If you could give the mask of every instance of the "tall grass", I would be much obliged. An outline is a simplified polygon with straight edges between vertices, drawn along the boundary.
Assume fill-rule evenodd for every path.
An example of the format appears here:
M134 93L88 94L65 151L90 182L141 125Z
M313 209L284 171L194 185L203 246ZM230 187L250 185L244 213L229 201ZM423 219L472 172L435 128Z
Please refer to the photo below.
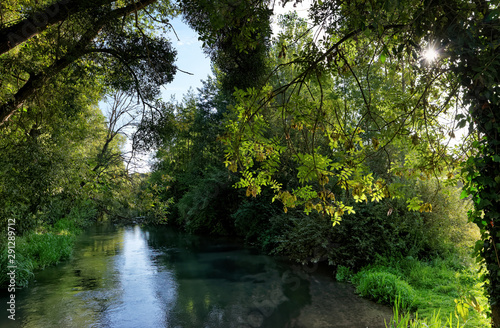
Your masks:
M42 233L30 232L23 236L16 238L15 256L16 272L16 283L18 287L24 287L28 285L30 279L34 277L34 272L38 269L43 269L48 266L55 264L67 259L71 256L75 237L73 234L69 234L57 235L52 232ZM6 249L4 249L0 256L0 285L3 286L8 279L7 272L7 264L8 258Z
M81 231L81 227L74 221L69 218L65 218L58 221L51 227L40 227L35 231L31 231L21 236L17 236L15 240L15 249L16 283L18 287L25 287L34 276L35 271L68 259L72 254L74 242L77 234ZM5 243L0 245L1 252L0 255L0 286L5 286L9 278L7 274L8 270L8 263L7 244Z
M433 315L427 319L423 319L418 317L418 312L413 315L408 311L405 311L403 304L402 305L398 296L393 308L393 316L389 323L385 322L385 327L388 328L459 328L464 327L464 323L460 323L459 319L454 320L452 314L443 318L441 315L439 309L437 312L433 312Z
M360 272L353 277L353 281L356 285L357 291L361 296L372 299L385 304L394 305L398 297L400 305L403 309L410 309L415 301L415 292L409 284L392 273L374 270L367 270Z

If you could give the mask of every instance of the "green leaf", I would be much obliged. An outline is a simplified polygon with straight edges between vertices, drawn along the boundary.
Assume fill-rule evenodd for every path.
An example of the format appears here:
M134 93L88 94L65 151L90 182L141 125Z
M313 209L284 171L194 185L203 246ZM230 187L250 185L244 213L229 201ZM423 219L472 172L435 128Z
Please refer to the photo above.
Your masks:
M467 320L469 313L469 305L465 303L461 300L455 300L456 306L456 314L458 313L459 316L465 321ZM458 319L458 316L457 317Z
M464 199L464 198L468 197L469 193L465 190L462 190L462 191L460 195L460 199Z
M467 123L466 120L460 120L457 124L456 128L460 129L465 127L466 123Z
M384 31L384 26L381 24L379 24L377 25L379 36L382 36Z

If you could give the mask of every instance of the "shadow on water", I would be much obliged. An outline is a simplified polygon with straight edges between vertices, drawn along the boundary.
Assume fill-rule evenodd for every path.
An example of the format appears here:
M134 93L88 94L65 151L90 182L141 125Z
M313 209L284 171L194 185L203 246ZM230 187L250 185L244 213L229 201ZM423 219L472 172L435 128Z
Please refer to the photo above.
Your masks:
M112 226L96 226L80 237L72 260L40 272L31 287L16 292L16 321L7 320L7 313L0 318L0 327L120 327L155 327L190 328L207 327L228 328L259 327L263 328L296 327L351 327L384 327L384 318L390 318L392 312L388 308L357 297L351 285L334 282L328 269L317 267L298 267L223 239L213 240L203 237L189 235L163 227L134 227L116 228ZM3 293L0 300L6 304L8 294Z

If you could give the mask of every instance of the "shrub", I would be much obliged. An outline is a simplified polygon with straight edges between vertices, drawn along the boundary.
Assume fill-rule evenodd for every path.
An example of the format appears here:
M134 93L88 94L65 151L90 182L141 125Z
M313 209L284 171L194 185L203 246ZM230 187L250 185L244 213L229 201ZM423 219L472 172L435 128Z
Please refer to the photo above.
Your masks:
M283 213L273 218L271 222L273 226L280 222L281 230L281 234L276 238L278 243L272 253L285 255L298 262L305 264L330 259L329 255L333 248L331 242L332 229L329 217L318 215L317 213L305 214L299 210L291 209L287 214Z
M75 222L73 227L79 229L79 228L87 226L96 219L98 212L97 206L93 201L89 200L85 200L76 205L77 206L72 206L70 212L65 218L66 219Z
M422 196L422 201L433 204L432 212L422 213L423 223L428 247L442 254L455 249L471 249L480 236L478 227L474 224L468 221L467 213L471 208L471 201L466 199L461 200L460 195L461 189L454 186L447 186L437 185L437 181L432 180L420 181L416 186L416 193Z
M262 195L256 198L249 198L245 199L235 212L231 216L234 220L234 224L236 231L239 236L243 237L246 243L260 247L263 251L269 251L276 246L275 240L286 228L280 225L278 229L274 229L276 225L271 223L271 219L279 214L281 210L276 204L271 202L271 197L265 197Z
M190 188L176 204L179 215L178 221L189 232L222 235L228 235L234 232L234 221L230 215L235 210L234 207L238 202L237 197L237 191L232 186L232 182L225 171L219 170L214 170L205 175L198 183Z
M330 261L336 264L346 266L356 270L372 263L380 256L416 255L423 250L425 238L423 234L422 223L419 213L412 213L407 211L405 201L399 200L386 199L379 203L354 204L356 213L351 215L347 215L343 218L341 224L332 228L330 223L327 228L332 231L332 240L336 247L329 252Z
M350 281L352 274L351 270L347 267L341 265L337 267L336 274L335 276L337 281L342 282L346 282Z

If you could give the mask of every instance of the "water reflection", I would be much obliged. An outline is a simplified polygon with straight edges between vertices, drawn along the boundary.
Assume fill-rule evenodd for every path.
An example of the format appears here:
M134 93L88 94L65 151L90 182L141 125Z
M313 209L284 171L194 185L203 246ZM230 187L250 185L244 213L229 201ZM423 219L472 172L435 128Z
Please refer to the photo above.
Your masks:
M39 273L33 287L17 292L18 308L16 323L8 320L6 315L0 318L0 327L154 327L190 328L209 327L225 328L242 327L384 327L383 318L391 315L388 309L361 299L354 295L351 286L333 282L330 276L321 273L315 267L312 275L286 263L241 247L224 240L212 240L180 233L169 229L136 226L111 230L99 227L80 238L73 260Z
M114 268L117 283L115 287L117 298L103 312L103 317L100 322L101 326L112 327L167 327L168 317L168 309L172 307L176 297L176 285L171 271L155 264L151 260L155 253L148 247L144 234L138 226L131 229L126 229L120 233L123 233L122 252L115 257Z
M160 250L154 262L163 267L173 268L178 286L177 300L171 310L174 314L169 322L173 327L280 327L294 316L298 316L300 307L306 304L308 297L295 299L294 303L284 294L289 291L282 277L285 268L270 257L253 253L249 250L220 240L215 243L205 239L185 235L180 239L178 233L151 229L148 241L151 247ZM305 280L299 284L308 296L307 288L308 284Z

